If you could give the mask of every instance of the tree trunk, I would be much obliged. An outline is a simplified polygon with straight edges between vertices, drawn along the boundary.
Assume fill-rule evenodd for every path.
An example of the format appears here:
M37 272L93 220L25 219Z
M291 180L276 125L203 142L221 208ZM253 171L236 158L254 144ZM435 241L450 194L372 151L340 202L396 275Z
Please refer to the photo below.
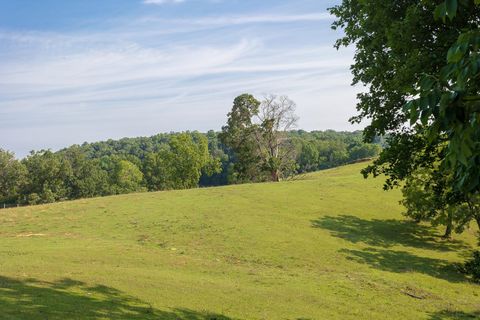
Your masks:
M450 220L447 224L446 230L444 235L441 237L444 239L451 239L452 229L452 225Z
M271 177L273 182L278 182L280 181L279 176L278 170L273 170L271 173Z
M445 239L450 239L451 237L453 226L453 218L451 212L448 212L447 217L447 224L445 233L442 238Z

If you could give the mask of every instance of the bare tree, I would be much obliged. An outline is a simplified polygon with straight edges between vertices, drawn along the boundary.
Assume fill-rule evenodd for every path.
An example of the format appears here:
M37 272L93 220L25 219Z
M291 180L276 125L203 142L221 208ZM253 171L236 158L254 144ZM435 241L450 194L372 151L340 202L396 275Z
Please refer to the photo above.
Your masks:
M287 176L294 171L295 159L295 148L288 136L288 132L296 127L299 118L295 115L296 105L293 101L286 96L269 95L265 97L261 104L255 120L256 128L254 132L255 139L259 153L264 162L263 165L265 170L269 172L271 177L272 181L278 181L283 177Z

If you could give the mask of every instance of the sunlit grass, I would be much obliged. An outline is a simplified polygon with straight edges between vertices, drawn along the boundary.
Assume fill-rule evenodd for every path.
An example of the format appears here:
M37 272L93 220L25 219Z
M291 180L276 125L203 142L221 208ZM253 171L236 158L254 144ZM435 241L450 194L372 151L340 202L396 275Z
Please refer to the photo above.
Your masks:
M471 283L455 270L454 263L463 261L475 245L474 227L450 242L441 241L440 232L425 225L418 226L402 219L398 191L383 192L381 180L364 180L359 173L363 163L307 175L305 179L274 184L259 184L107 197L0 211L0 318L7 319L453 319L473 319L480 308L480 287Z

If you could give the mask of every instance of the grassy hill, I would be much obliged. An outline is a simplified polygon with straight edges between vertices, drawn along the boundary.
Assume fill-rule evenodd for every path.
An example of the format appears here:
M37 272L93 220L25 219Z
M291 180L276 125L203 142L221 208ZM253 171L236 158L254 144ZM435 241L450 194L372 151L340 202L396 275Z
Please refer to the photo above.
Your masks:
M474 228L450 242L441 241L438 231L428 226L416 226L402 218L398 191L384 192L381 188L382 180L363 179L359 173L363 163L311 174L302 180L272 184L259 184L107 197L0 211L0 319L309 319L471 319L480 316L480 286L472 284L454 269L453 263L463 261L475 245Z

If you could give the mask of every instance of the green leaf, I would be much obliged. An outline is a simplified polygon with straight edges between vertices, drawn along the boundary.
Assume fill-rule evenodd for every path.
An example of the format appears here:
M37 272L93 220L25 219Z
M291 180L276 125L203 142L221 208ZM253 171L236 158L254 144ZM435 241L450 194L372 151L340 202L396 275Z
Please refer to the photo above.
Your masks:
M427 91L431 89L434 83L434 81L431 77L425 76L421 79L420 84L420 85L423 91Z
M418 114L418 109L416 108L412 108L410 112L410 124L412 125L418 120L419 112Z
M428 123L428 121L430 114L427 110L425 110L421 112L421 122L423 125L427 125Z
M445 5L446 3L446 11L447 15L451 21L456 16L457 12L458 5L457 0L446 0Z
M470 146L466 143L461 143L460 150L461 148L461 153L463 153L463 154L466 158L471 156L472 154L472 152Z
M442 19L445 23L445 18L447 13L446 8L446 4L447 3L443 2L435 8L434 12L434 16L435 20L437 20Z
M469 165L468 164L468 161L465 155L461 152L457 154L457 159L459 162L465 166Z
M447 59L448 63L455 63L459 62L462 58L464 54L464 50L462 50L461 46L452 46L448 51L447 55Z

